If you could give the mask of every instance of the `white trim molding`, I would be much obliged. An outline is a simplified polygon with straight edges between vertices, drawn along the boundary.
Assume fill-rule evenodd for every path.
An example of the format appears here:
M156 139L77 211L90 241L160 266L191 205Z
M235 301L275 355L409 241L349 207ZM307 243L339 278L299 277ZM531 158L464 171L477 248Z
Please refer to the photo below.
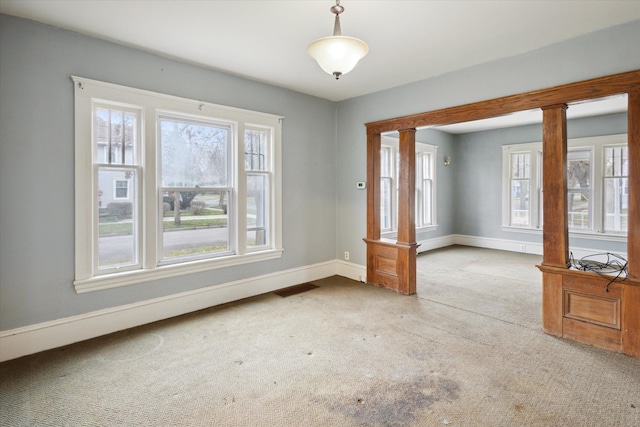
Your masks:
M0 331L0 362L55 348L142 325L226 303L267 293L291 286L336 275L366 283L366 266L338 259L212 286L139 302L78 315L4 331ZM542 255L542 244L529 242L462 235L449 235L420 241L418 252L424 252L453 245L461 245ZM571 247L575 259L603 252L603 250ZM626 254L619 254L626 258Z
M249 297L255 296L302 283L336 275L339 268L336 260L325 262L198 289L167 296L64 318L4 331L0 331L0 362L59 347L119 331Z

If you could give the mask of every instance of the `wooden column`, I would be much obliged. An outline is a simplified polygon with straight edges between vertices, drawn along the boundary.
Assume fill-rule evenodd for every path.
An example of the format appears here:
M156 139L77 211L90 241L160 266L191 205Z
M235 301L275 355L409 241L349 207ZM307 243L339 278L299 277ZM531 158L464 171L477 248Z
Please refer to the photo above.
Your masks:
M567 202L567 142L566 103L542 108L543 112L543 266L567 267L569 260L569 248Z
M398 204L398 235L397 242L381 239L380 226L380 163L381 133L367 129L367 177L368 181L367 192L367 236L364 240L367 245L367 283L387 288L402 294L409 295L416 294L416 253L417 245L415 237L415 129L400 130L399 150L400 154L399 199Z
M623 293L621 301L622 346L623 352L636 357L640 357L640 280L640 231L640 90L628 92L628 144L629 166L628 174L629 179L628 218L627 250L628 270L628 276L633 279L633 283L629 283L623 286Z
M381 144L381 133L367 132L367 239L376 240L380 239L380 158Z
M400 157L398 203L398 233L397 238L398 252L397 269L399 278L398 283L398 291L403 294L411 295L416 293L416 258L417 248L415 226L415 178L416 174L415 141L416 128L399 130L399 149Z
M399 147L400 161L398 185L399 185L398 198L398 231L397 240L398 244L404 244L408 245L415 244L416 237L415 230L415 145L415 137L416 129L406 129L399 131Z
M567 268L567 264L569 260L567 198L567 143L566 104L560 104L543 108L543 222L543 266ZM542 306L542 327L545 332L557 336L563 336L563 275L543 271Z
M629 277L640 279L640 91L635 91L628 94L628 145L629 167L628 173L629 179L628 220L627 242L628 270Z

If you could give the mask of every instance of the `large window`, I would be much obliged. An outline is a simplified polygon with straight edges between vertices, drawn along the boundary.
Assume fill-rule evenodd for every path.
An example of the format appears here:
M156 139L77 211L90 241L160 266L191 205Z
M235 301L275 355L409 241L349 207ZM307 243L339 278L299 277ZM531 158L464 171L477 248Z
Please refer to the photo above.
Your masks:
M434 163L437 150L437 146L416 142L416 159L415 228L424 230L436 227L435 184L435 178ZM397 232L398 187L399 183L398 178L399 174L400 160L398 139L383 135L380 155L381 173L381 197L380 201L381 217L381 232L389 234Z
M627 232L628 177L627 140L626 135L613 135L609 136L575 139L568 140L567 167L567 210L569 230L573 233L622 235ZM503 225L504 229L536 230L542 228L542 143L528 143L503 146Z
M281 256L280 137L281 117L267 114L231 108L74 77L76 112L76 289L81 292L274 258Z

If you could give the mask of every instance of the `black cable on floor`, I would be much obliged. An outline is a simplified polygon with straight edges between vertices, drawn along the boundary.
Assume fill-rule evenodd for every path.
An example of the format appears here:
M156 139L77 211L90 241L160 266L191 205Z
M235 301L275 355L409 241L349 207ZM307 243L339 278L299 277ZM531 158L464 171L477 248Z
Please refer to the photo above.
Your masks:
M605 288L605 292L609 292L609 286L615 281L624 273L623 279L627 278L627 267L628 263L626 259L619 255L607 252L605 253L589 255L582 258L576 261L573 256L572 251L570 254L570 262L572 267L578 270L594 272L602 276L611 277L612 274L615 274L607 284ZM596 257L600 257L602 256L606 256L606 261L599 261L592 258Z

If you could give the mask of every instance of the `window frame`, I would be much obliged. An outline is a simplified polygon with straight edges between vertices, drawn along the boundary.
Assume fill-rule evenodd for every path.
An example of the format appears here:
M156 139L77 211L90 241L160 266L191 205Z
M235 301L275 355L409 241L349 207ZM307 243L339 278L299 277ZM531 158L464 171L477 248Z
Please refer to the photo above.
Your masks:
M78 293L105 289L278 258L282 257L282 186L281 169L283 116L241 109L93 80L71 75L74 85L75 119L75 279L73 283ZM158 117L168 112L192 118L229 123L233 130L232 157L233 171L231 197L234 201L233 226L230 230L230 241L234 242L234 253L206 259L190 259L182 263L160 264L159 246L162 207L158 129ZM135 182L140 200L140 223L138 234L140 241L140 267L133 270L121 269L111 272L97 274L98 208L97 162L93 136L93 105L113 105L140 111L139 123L140 133L138 152L139 160L133 165L123 165L136 168L137 178ZM246 249L246 188L244 164L244 131L246 127L267 129L270 134L270 149L269 244L259 248Z
M502 231L541 234L543 225L542 212L542 142L502 145ZM590 207L590 229L569 228L569 234L578 237L586 237L606 240L625 241L627 231L605 231L604 224L604 192L605 166L604 152L607 147L618 146L627 146L627 134L615 134L600 136L568 139L567 144L568 153L590 150L590 189L593 201ZM518 226L510 224L511 200L510 202L511 169L510 156L517 153L530 153L530 183L532 187L530 191L531 203L529 207L531 217L529 226Z
M438 228L437 215L437 185L436 162L438 146L417 141L415 142L416 161L415 222L416 232L421 232L434 230ZM396 235L397 230L399 154L399 139L392 136L382 135L381 142L381 154L380 188L383 188L382 180L387 182L390 189L390 208L391 228L383 228L383 217L382 210L384 206L382 195L380 204L381 214L381 236L385 238L391 238ZM422 207L424 195L421 190L426 179L431 180L431 204L430 208L431 224L423 224L422 220L424 216L423 207ZM424 177L423 164L425 154L429 155L430 171L430 177ZM382 175L383 161L385 157L389 163L383 166L389 175ZM382 156L383 150L387 150L388 156Z

